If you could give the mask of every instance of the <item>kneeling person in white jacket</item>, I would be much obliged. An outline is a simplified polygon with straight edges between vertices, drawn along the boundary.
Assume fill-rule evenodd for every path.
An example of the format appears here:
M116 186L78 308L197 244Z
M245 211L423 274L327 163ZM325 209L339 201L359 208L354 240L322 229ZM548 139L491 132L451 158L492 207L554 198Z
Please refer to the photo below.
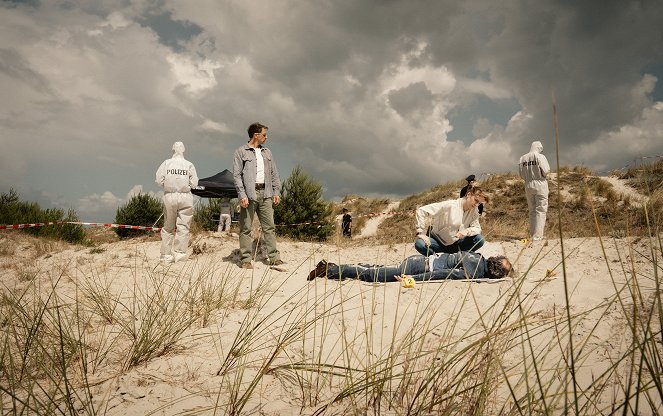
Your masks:
M489 203L489 198L479 187L473 187L468 190L465 197L431 204L420 207L416 210L416 231L415 248L420 254L427 256L436 253L455 253L459 251L476 251L486 242L481 234L481 227L479 221L480 215L478 211L478 205Z
M164 192L163 200L165 213L164 225L161 230L162 243L161 248L161 261L170 262L185 260L188 256L189 227L193 216L193 197L190 189L198 185L198 179L194 165L183 157L185 148L182 142L173 143L173 156L162 163L156 173L156 183L163 188Z

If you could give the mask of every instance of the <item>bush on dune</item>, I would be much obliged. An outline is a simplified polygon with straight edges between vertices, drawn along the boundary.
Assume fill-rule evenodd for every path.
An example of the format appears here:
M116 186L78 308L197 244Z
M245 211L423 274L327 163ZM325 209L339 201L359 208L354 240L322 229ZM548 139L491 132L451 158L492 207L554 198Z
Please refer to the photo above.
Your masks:
M124 205L118 208L116 214L115 223L119 224L143 226L156 226L161 227L163 224L163 204L158 198L148 194L139 193L135 195ZM153 231L127 229L123 228L116 228L115 231L121 239L136 237L150 233Z
M5 224L21 224L38 223L61 222L78 222L79 218L74 210L70 209L66 216L62 209L56 208L42 209L38 203L21 201L19 195L14 189L10 189L9 192L0 194L0 223ZM56 224L46 226L27 228L21 231L36 236L46 237L63 240L72 243L80 244L86 242L86 237L82 226L77 224Z

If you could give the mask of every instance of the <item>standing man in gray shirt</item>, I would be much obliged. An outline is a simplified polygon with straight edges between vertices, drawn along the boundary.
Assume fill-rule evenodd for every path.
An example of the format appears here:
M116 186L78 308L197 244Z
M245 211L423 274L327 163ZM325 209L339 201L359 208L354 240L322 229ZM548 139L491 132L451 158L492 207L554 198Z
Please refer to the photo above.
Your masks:
M263 234L263 238L267 248L269 263L273 265L283 264L276 243L273 205L278 205L280 201L281 181L271 151L263 146L267 138L268 127L257 122L250 125L247 130L249 138L248 143L237 149L234 154L233 165L233 175L241 209L239 221L240 231L239 241L240 245L241 267L247 269L252 269L252 239L251 235L253 216L257 213Z
M540 141L534 141L531 146L530 152L522 156L519 161L519 174L524 179L525 185L525 192L527 200L529 213L529 234L533 241L543 240L548 204L548 195L549 191L546 177L550 171L550 167L546 157L542 154L543 146Z

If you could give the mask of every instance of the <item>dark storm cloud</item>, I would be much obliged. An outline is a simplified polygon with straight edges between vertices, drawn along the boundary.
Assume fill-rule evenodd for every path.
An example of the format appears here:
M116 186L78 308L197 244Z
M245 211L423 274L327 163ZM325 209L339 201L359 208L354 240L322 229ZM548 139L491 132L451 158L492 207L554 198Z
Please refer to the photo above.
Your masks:
M15 50L11 49L0 49L0 72L11 78L24 83L27 87L37 91L45 92L50 95L54 95L54 92L50 86L48 80L31 68L29 63Z
M633 2L612 1L604 2L572 2L544 3L548 6L538 7L532 2L513 2L513 13L504 13L504 30L490 41L485 51L490 56L489 69L494 80L509 86L523 107L533 115L535 130L542 134L551 131L551 88L555 92L560 113L560 140L568 147L629 122L638 117L646 106L651 105L651 96L645 93L637 94L635 90L642 79L640 69L656 58L656 51L662 51L660 20L663 10L660 2L653 1ZM528 140L522 137L520 143Z
M588 2L515 0L455 1L354 1L314 2L299 0L272 2L258 0L193 2L160 1L65 1L0 7L0 86L8 99L0 105L0 136L14 156L0 161L13 167L12 183L20 181L29 164L39 166L43 172L58 169L58 164L85 168L86 178L73 177L60 193L83 190L82 207L93 213L95 205L120 200L138 185L151 190L153 171L177 138L183 140L200 173L206 177L231 166L232 151L246 140L246 125L257 120L270 125L269 145L284 179L297 163L323 184L328 198L348 193L405 195L473 173L513 170L518 156L528 150L532 137L543 139L546 153L552 152L552 90L558 102L562 163L602 167L619 166L635 156L663 152L660 136L663 108L653 100L659 97L662 71L661 1ZM48 151L73 148L94 156L94 161L80 161L66 152L47 161L34 154L30 138L43 139ZM48 181L55 194L60 182Z
M390 106L400 115L406 118L410 116L417 118L417 114L425 112L429 112L432 107L432 103L433 95L423 82L417 82L400 89L390 91L388 95Z
M401 189L423 187L452 176L473 160L481 161L481 146L501 141L505 158L493 158L482 168L493 170L512 169L512 159L527 151L532 138L545 138L548 151L552 148L552 90L556 96L560 120L560 136L565 162L591 164L592 160L579 160L574 145L599 140L601 133L639 120L643 110L652 104L641 69L656 56L647 47L650 38L661 32L656 23L662 12L657 2L562 3L546 3L517 0L496 2L336 2L332 4L297 2L263 8L250 18L233 9L242 24L244 55L256 72L261 97L247 95L242 110L283 120L279 128L286 141L273 145L286 147L284 153L322 177L330 190L350 181L359 189L393 189L394 182L403 182ZM452 146L459 154L441 164L417 155L421 151L433 155L446 144L445 121L451 111L457 120L473 120L483 127L466 126L464 136L453 136L468 144L480 138L470 134L486 131L486 120L501 125L487 141L478 142L473 151ZM470 91L459 81L455 91L442 94L431 93L427 83L416 78L416 68L451 68L455 77L482 81L503 91L494 97L489 89ZM412 82L393 86L386 79L410 68L413 72ZM527 112L517 128L503 129L520 108ZM412 126L440 123L435 133L417 130ZM282 107L263 97L270 94L279 94L287 105ZM242 113L225 108L233 119L242 119ZM219 82L219 95L233 90ZM395 167L387 175L378 173L386 166ZM397 121L391 120L390 108L402 118ZM654 50L661 51L660 41L654 41ZM428 109L429 119L417 118ZM414 169L418 174L395 174ZM371 156L379 148L380 158ZM256 5L250 2L247 13Z
M202 32L200 27L190 22L186 21L173 20L171 12L167 11L166 12L148 13L144 16L140 16L136 19L140 24L149 27L157 33L161 42L177 51L182 51L185 43Z

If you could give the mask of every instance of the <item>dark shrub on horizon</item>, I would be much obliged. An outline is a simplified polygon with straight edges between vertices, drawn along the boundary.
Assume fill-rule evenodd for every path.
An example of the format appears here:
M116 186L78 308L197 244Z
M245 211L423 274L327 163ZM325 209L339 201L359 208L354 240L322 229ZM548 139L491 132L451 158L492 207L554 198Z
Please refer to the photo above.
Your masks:
M161 227L163 224L163 203L158 198L148 194L139 193L135 195L125 204L119 207L116 212L115 223L124 225L151 226ZM119 238L124 239L154 233L154 231L125 229L126 228L116 228L115 231Z
M65 218L63 209L56 208L50 208L43 210L37 203L20 201L19 195L14 189L10 189L9 192L0 194L0 224L21 224L36 223L59 222L77 222L79 219L75 211L71 208ZM21 231L36 236L58 239L73 243L81 244L86 242L86 238L84 230L81 225L73 224L56 224L52 225L22 229Z

